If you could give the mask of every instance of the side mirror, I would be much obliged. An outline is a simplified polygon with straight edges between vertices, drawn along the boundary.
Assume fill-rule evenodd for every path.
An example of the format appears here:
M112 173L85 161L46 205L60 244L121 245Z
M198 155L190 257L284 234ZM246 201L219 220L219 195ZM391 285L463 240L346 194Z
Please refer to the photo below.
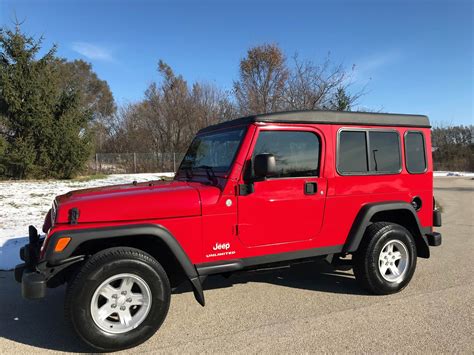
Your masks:
M277 174L276 173L276 164L275 155L268 153L262 153L264 154L259 154L255 156L254 161L254 174L256 178L263 178Z

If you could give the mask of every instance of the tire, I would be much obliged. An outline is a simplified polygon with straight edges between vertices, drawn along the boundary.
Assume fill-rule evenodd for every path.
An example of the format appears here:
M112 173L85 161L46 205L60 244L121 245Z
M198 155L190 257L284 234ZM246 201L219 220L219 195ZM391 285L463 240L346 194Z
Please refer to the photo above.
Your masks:
M353 270L357 281L363 288L374 294L383 295L392 294L400 291L408 285L416 269L417 256L416 245L412 235L408 230L398 224L383 222L376 222L369 226L366 231L359 247L353 256L354 262Z
M166 273L162 266L150 255L138 249L123 247L117 247L104 250L92 256L82 267L75 277L69 284L66 292L65 307L66 319L84 342L99 351L113 351L125 349L141 344L151 337L160 327L166 317L169 309L171 294L170 284Z

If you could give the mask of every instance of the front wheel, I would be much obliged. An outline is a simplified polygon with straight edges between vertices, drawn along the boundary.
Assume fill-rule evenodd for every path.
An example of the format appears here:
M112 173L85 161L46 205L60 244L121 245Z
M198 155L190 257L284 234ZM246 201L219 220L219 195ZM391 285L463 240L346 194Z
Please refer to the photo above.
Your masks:
M411 234L408 230L397 224L382 222L377 222L368 227L357 252L353 254L354 264L354 273L358 282L366 289L372 293L377 294L390 294L395 293L403 289L410 281L416 269L417 253L415 243Z
M80 337L95 349L102 351L113 351L133 347L145 341L155 333L164 321L169 308L171 291L168 278L162 266L150 255L138 249L120 247L107 249L92 256L82 268L68 287L65 304L66 317Z

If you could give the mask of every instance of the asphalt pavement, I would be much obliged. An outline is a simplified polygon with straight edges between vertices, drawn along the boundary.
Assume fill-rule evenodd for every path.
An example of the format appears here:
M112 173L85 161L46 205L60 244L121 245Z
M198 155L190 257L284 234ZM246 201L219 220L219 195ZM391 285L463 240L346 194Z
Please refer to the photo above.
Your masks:
M168 316L159 332L146 343L128 352L177 353L261 353L356 352L386 353L397 352L449 352L474 353L473 323L474 285L473 279L474 227L474 180L467 178L435 178L435 195L443 209L443 227L438 229L443 235L443 246L431 249L431 259L419 259L414 277L408 287L399 294L388 296L373 296L358 288L351 271L335 270L321 262L306 263L283 269L259 271L236 275L227 279L220 276L209 277L205 285L206 308L199 305L186 285L174 291ZM0 272L0 353L89 352L63 320L63 306L64 288L49 290L47 299L34 302L23 300L20 295L20 286L13 281L13 272Z

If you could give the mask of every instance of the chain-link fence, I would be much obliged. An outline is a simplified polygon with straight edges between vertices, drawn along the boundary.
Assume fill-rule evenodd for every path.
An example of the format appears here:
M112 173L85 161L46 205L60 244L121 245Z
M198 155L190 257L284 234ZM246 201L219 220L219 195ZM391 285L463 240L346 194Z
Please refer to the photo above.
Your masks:
M172 172L175 172L184 156L184 153L96 153L92 160L89 162L88 167L89 173L111 174L130 173Z

